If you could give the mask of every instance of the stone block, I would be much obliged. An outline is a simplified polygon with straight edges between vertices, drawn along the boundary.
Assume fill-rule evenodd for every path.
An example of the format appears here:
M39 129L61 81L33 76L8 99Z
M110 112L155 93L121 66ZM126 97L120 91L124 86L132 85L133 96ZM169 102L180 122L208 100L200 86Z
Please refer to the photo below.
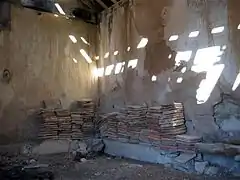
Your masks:
M211 166L210 166L206 168L205 174L208 175L212 176L217 175L219 171L219 167Z
M209 163L206 161L204 162L195 162L195 169L197 173L202 174L204 173L204 171Z
M206 161L207 161L211 164L213 164L217 165L221 167L228 168L228 169L232 167L233 165L234 167L235 162L233 158L234 157L229 157L221 155L220 155L204 154L203 156L203 160Z
M43 141L41 144L34 147L32 152L35 154L42 154L40 155L48 154L52 154L65 153L69 152L70 144L70 142L66 140L45 140L47 141Z
M132 159L142 161L154 163L163 164L170 164L173 162L172 158L170 158L164 155L161 155L162 150L157 150L157 149L149 145L135 144L124 143L111 140L107 139L104 139L105 148L104 152L107 154L114 156L118 156Z
M176 157L175 160L175 161L179 163L184 163L182 164L186 163L196 157L196 154L194 153L181 153L180 156Z
M240 154L240 146L238 145L234 145L219 143L196 143L196 146L195 144L197 151L198 149L198 152L214 154L221 154L229 156L234 156Z
M238 155L234 157L234 160L238 162L240 162L240 155Z

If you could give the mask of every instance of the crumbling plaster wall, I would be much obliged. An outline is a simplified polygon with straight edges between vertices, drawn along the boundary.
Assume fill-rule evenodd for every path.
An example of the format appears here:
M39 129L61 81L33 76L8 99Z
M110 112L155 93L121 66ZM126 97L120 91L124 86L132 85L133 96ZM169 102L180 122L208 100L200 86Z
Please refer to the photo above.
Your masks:
M41 100L60 99L64 108L68 108L73 101L83 98L95 98L97 94L97 86L96 79L92 75L92 70L96 67L95 63L88 64L79 51L81 48L86 50L91 56L95 55L96 26L91 25L80 21L71 20L60 16L56 18L53 14L41 13L28 9L11 6L11 26L10 30L5 30L0 32L0 65L1 75L4 68L9 69L12 74L12 78L9 84L0 81L0 115L1 127L0 125L1 142L10 142L10 140L21 140L35 137L35 130L33 120L31 114L40 107ZM74 45L69 38L70 34L74 35L79 41ZM89 46L81 42L80 38L81 36L88 40L91 46ZM76 59L79 63L74 63L72 58Z
M100 42L100 53L101 59L99 63L99 67L105 67L111 64L137 58L139 61L136 69L132 70L127 67L122 74L106 76L99 78L101 90L100 98L102 112L108 112L117 111L126 104L141 104L146 103L150 105L165 104L175 102L183 102L185 107L185 115L188 125L188 133L202 135L209 140L220 140L234 136L232 132L226 131L216 122L218 117L217 112L224 113L224 111L214 110L218 104L222 102L225 95L233 101L235 105L239 106L240 102L239 100L240 88L233 92L232 87L238 73L239 61L238 53L239 45L239 37L237 27L239 23L238 17L240 12L237 0L213 0L209 1L205 0L166 0L162 1L156 0L138 0L117 10L112 13L104 14L101 21L100 30L101 37ZM227 47L219 63L226 65L219 80L206 103L198 105L196 98L196 92L199 87L200 82L205 78L206 73L196 73L191 70L196 53L198 49L216 46L224 46L225 44ZM187 64L187 71L183 74L180 72L174 72L173 69L175 56L178 51L189 51L193 52L190 60ZM136 49L137 45L140 41L141 37L147 37L149 40L147 47L143 49ZM211 34L211 29L219 26L225 26L224 32L214 35ZM188 36L191 31L200 31L198 38L190 39ZM170 36L175 34L179 35L178 41L168 42ZM151 82L152 74L157 76L157 82ZM176 83L177 77L183 77L182 83ZM110 52L109 58L103 58L106 52ZM119 55L115 56L113 54L115 50L119 50ZM128 46L132 46L130 53L126 50ZM168 59L168 54L172 54L172 58ZM240 131L238 127L236 131Z

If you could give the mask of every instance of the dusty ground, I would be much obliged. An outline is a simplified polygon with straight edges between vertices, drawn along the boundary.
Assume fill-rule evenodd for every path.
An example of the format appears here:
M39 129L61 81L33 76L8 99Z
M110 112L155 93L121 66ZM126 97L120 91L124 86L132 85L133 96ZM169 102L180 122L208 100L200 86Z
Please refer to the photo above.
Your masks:
M99 157L95 159L91 160L87 160L86 162L77 162L69 161L69 157L65 156L58 156L59 157L54 156L46 157L42 157L37 160L42 163L46 163L50 164L53 171L55 171L56 177L57 180L129 180L175 180L204 180L202 179L211 180L235 180L230 178L223 178L203 177L193 174L188 174L163 167L165 166L150 164L142 164L144 163L129 160L114 158L104 157Z

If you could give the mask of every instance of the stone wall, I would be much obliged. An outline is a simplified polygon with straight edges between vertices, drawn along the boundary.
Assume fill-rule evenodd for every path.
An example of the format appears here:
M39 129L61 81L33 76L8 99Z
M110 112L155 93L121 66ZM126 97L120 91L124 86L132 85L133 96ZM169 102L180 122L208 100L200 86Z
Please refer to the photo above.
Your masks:
M222 117L230 113L226 108L224 111L218 109L224 108L224 104L217 107L215 107L223 102L223 96L228 95L232 99L228 103L238 107L240 103L239 99L240 89L232 90L238 74L239 66L238 53L239 45L238 24L239 8L237 0L210 1L198 0L176 0L166 1L152 0L151 2L144 0L138 0L111 13L103 14L100 29L101 38L100 41L100 57L99 68L106 67L112 64L115 65L120 62L125 62L125 68L123 72L115 75L114 71L108 76L99 77L101 94L100 92L101 110L104 112L111 112L116 111L128 104L142 104L146 103L152 106L160 104L169 104L173 102L183 102L185 109L185 117L187 121L188 129L188 134L200 135L209 141L217 141L231 137L239 138L236 132L240 132L239 128L234 129L234 133L229 130L229 126L239 123L239 118L230 118L225 119L219 124L218 116ZM142 37L148 38L148 44L145 48L137 49L137 46ZM136 69L127 68L128 61L132 59L138 59L138 63ZM224 31L214 34L211 31L217 27L224 27ZM199 31L199 35L193 38L189 38L189 34L195 31ZM178 39L174 41L168 41L172 35L178 35ZM158 78L155 82L150 81L153 74ZM108 51L110 55L107 59L103 57ZM174 66L178 60L182 61L180 65ZM118 55L113 54L115 50L119 51ZM128 46L132 49L127 51ZM195 65L196 69L191 69Z
M61 16L55 18L54 14L42 13L28 9L19 8L11 6L11 26L10 30L5 30L0 32L0 66L1 76L4 69L8 69L12 76L9 82L1 80L0 85L1 92L0 95L0 117L1 125L0 129L1 139L1 143L33 138L35 134L34 121L34 117L31 116L34 111L40 107L41 100L60 99L62 103L63 108L68 108L73 101L83 98L95 98L97 94L97 85L96 80L92 75L92 71L96 63L88 64L78 50L85 49L91 57L95 56L96 26L72 19L68 19ZM75 36L79 41L75 44L68 38L70 34ZM85 44L81 41L80 37L84 37L90 44L90 46ZM73 58L77 59L77 63L73 62Z

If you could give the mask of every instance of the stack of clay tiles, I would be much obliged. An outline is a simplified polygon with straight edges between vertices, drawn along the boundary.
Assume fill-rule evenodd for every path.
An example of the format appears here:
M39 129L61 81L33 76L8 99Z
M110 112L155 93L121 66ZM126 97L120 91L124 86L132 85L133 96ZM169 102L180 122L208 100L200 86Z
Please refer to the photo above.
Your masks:
M86 100L77 101L77 107L72 113L71 111L72 123L72 138L75 139L80 139L87 138L93 136L94 132L94 126L95 110L95 106L93 101L89 99L84 99Z
M147 111L147 107L145 106L127 106L124 112L124 121L118 121L124 123L120 126L124 131L124 127L126 129L127 133L126 135L129 137L129 141L133 143L138 143L139 141L140 132L144 129L147 129L146 115ZM122 132L122 133L118 135L122 135L126 132ZM119 129L118 131L120 132Z
M202 137L197 136L185 135L178 135L176 136L176 140L177 146L179 151L184 151L184 152L188 151L191 152L195 151L195 144L201 142L202 142Z
M54 110L49 110L42 109L39 113L39 117L41 122L40 125L39 135L39 139L57 139L58 137L58 120L55 114Z
M57 117L58 121L58 138L61 139L70 139L71 137L72 130L71 132L72 127L70 126L72 126L71 121L70 111L65 109L59 109L54 111L56 112L55 113Z
M100 129L100 133L102 136L103 137L115 140L118 140L118 113L115 112L113 113L106 114L101 116L101 121L102 121Z
M178 103L173 103L175 104L168 105L164 105L157 107L149 107L147 114L147 116L148 128L159 133L159 138L162 137L169 137L181 134L184 134L186 131L185 121L184 119L183 108L182 104ZM157 134L154 134L155 135L151 137L155 139Z

